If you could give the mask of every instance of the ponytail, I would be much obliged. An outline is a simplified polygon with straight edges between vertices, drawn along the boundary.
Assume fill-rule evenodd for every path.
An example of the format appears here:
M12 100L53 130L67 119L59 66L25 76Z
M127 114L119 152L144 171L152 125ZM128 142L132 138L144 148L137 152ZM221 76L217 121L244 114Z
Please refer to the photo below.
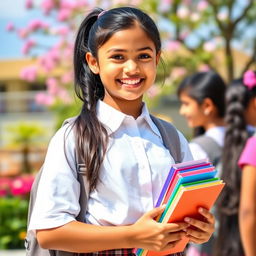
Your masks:
M85 58L86 52L92 52L88 47L88 43L89 33L92 27L97 20L98 14L103 10L99 9L96 9L88 15L80 25L75 43L74 52L74 70L75 90L76 94L83 102L82 110L75 122L75 130L77 151L85 165L86 170L86 174L89 184L90 191L94 190L97 184L100 167L106 151L107 143L107 131L99 121L96 115L96 105L98 100L104 98L104 89L99 76L94 74L89 68Z
M106 129L97 119L96 110L97 101L104 99L104 88L99 75L93 73L88 66L86 59L86 53L89 52L98 60L98 49L112 37L116 32L134 27L138 23L155 45L157 53L161 50L161 42L159 32L153 20L145 13L138 9L130 7L112 8L106 12L99 8L95 8L82 22L79 28L75 43L74 52L74 69L75 91L77 95L83 102L82 110L75 123L76 139L76 146L79 154L85 164L87 177L89 182L90 191L95 190L97 183L101 164L102 164L107 147L108 141L108 135Z

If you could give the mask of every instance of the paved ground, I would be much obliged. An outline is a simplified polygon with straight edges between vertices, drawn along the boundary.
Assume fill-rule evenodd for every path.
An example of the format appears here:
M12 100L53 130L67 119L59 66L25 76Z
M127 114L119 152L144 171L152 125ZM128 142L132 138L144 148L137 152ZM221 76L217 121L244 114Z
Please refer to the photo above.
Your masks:
M5 251L1 250L0 251L0 256L25 256L26 254L25 255L25 250L6 250L8 251L4 250Z

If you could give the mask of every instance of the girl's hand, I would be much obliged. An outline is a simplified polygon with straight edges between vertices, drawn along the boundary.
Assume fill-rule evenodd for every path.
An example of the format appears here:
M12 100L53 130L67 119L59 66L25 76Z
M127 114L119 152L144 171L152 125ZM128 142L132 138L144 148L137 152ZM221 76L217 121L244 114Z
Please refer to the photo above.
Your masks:
M189 223L194 228L187 228L185 232L186 232L187 237L191 240L189 241L192 242L199 244L207 242L209 240L215 229L214 225L215 223L215 217L208 210L203 208L199 208L199 212L206 220L206 222L201 221L188 217L184 218L185 222Z
M154 208L154 209L144 214L136 223L131 226L132 230L131 245L136 248L141 248L149 250L158 251L162 251L170 249L176 245L179 240L186 235L183 230L187 228L190 225L184 222L180 223L159 223L154 219L158 216L164 211L165 206Z

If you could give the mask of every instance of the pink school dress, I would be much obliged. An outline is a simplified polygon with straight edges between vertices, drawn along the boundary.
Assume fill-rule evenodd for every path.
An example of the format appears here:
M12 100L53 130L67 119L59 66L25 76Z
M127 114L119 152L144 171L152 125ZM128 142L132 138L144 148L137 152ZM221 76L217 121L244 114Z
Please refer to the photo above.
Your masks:
M242 168L243 166L248 164L249 165L256 166L256 136L254 133L254 136L250 137L247 142L243 151L238 162L238 165Z

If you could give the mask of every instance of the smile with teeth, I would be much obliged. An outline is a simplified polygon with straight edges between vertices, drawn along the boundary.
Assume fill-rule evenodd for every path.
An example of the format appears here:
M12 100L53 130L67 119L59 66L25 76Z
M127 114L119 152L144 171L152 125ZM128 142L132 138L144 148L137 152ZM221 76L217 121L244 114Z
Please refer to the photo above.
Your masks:
M137 78L135 79L122 79L118 80L123 84L130 85L135 85L139 84L142 80L143 79Z

